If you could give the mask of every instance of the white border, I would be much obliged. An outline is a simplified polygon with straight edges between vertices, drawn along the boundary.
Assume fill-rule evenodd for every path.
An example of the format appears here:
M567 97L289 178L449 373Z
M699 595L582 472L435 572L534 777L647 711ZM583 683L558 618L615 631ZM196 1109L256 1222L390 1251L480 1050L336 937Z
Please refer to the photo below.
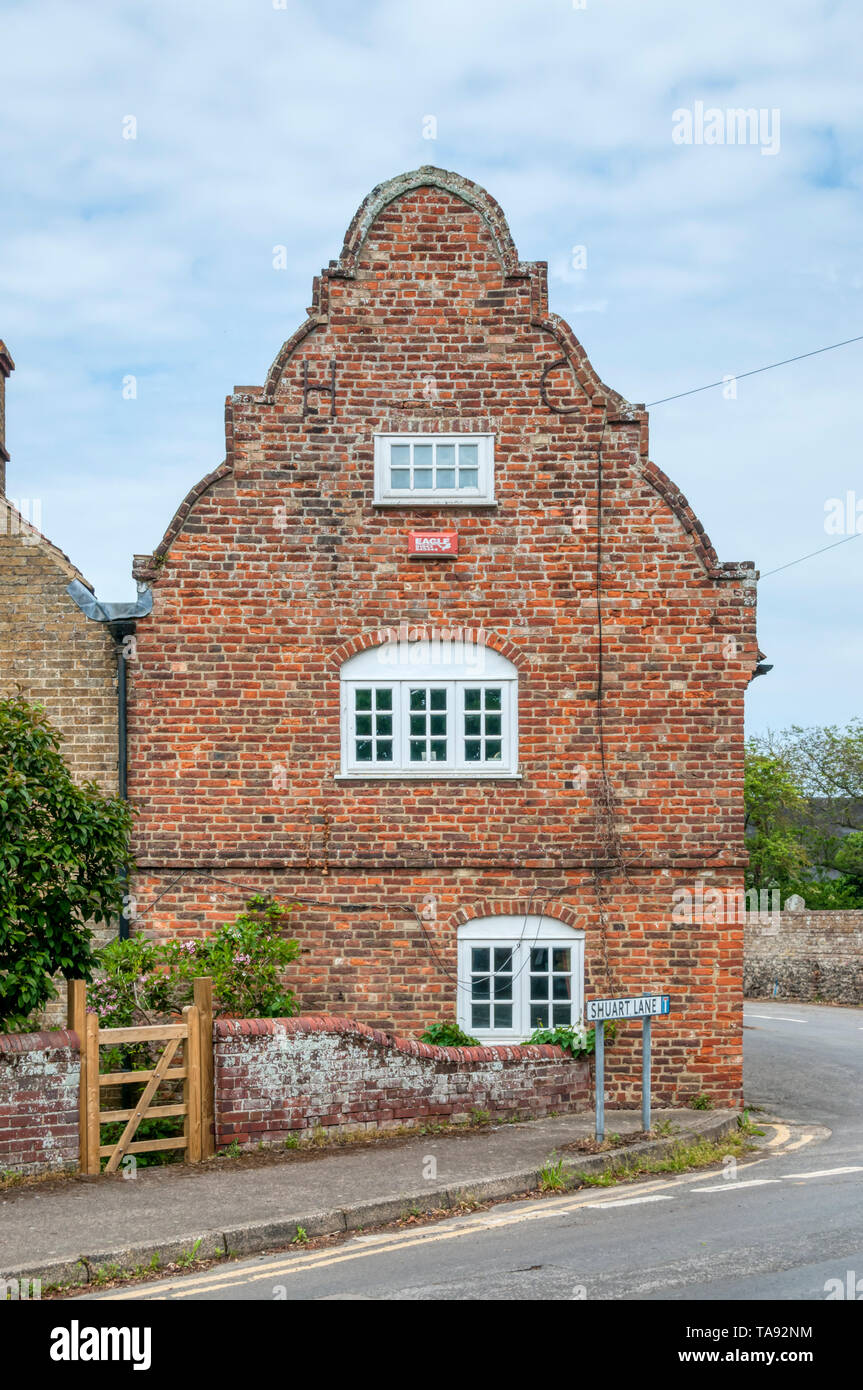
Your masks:
M585 932L551 917L534 915L521 916L502 915L471 920L458 929L458 958L457 1021L464 1031L483 1042L494 1043L521 1042L531 1036L529 994L529 950L535 945L568 948L572 950L572 1022L577 1025L583 1022L584 1002L584 966ZM470 1009L471 947L480 943L513 947L514 1003L514 1026L512 1030L477 1029L472 1026Z
M381 506L423 507L484 506L495 505L494 490L494 435L490 433L474 433L434 434L408 433L382 433L374 435L374 504ZM411 491L395 490L387 487L390 449L393 443L414 444L456 444L460 442L476 443L478 447L479 484L476 491L467 494L464 489Z

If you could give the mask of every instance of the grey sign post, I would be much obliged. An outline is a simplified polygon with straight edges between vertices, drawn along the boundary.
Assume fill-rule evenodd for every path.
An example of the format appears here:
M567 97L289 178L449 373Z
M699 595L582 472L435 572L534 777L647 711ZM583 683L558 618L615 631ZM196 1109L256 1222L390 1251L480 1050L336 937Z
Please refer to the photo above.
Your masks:
M602 1142L605 1134L604 1093L605 1062L604 1027L606 1021L642 1019L642 1126L644 1131L649 1131L651 1123L651 1034L653 1017L670 1014L670 997L666 995L644 994L616 999L600 999L587 1001L585 1009L586 1022L595 1024L595 1102L596 1110L595 1135L598 1142Z

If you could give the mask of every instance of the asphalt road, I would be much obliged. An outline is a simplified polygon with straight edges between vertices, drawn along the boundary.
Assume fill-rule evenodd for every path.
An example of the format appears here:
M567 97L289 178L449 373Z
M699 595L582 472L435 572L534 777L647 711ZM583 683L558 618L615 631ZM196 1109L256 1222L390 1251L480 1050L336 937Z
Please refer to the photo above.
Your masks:
M726 1174L712 1171L529 1202L510 1203L420 1228L355 1237L338 1246L261 1257L103 1295L102 1299L239 1300L717 1300L825 1300L833 1279L863 1296L863 1010L754 1002L745 1006L746 1101L787 1123L769 1127L770 1145Z

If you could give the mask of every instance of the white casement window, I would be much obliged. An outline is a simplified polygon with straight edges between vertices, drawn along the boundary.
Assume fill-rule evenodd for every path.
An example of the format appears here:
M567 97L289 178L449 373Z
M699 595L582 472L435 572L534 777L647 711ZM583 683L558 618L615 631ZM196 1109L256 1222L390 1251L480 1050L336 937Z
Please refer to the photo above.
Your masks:
M536 1028L577 1025L583 1020L584 933L552 918L536 915L491 917L473 920L458 931L458 1022L464 1030L482 1041L524 1041Z
M494 503L493 452L494 436L490 434L414 435L379 434L374 437L375 465L375 503L382 505L478 505Z
M517 670L510 661L482 643L442 636L413 642L399 638L351 657L341 668L342 777L454 778L513 777L518 775L517 719Z

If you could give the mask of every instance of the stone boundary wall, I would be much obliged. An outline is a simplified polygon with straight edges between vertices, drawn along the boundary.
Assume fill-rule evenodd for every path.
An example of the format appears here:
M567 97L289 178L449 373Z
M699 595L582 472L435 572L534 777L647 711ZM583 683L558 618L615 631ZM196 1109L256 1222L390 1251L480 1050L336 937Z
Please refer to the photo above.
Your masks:
M486 1110L493 1119L534 1118L557 1112L586 1110L590 1099L590 1072L586 1060L576 1061L559 1048L545 1045L444 1048L394 1036L344 1018L327 1015L285 1019L217 1020L214 1027L216 1147L236 1141L246 1147L321 1128L334 1131L392 1128L413 1123L468 1121L473 1110Z
M77 1167L79 1150L79 1042L76 1034L68 1029L22 1034L0 1034L0 1175L8 1172L26 1174L54 1170L72 1170Z
M785 910L777 914L777 923L749 918L744 929L744 994L749 997L771 997L815 1002L819 1000L850 1005L863 1005L863 910L845 910L795 911Z

